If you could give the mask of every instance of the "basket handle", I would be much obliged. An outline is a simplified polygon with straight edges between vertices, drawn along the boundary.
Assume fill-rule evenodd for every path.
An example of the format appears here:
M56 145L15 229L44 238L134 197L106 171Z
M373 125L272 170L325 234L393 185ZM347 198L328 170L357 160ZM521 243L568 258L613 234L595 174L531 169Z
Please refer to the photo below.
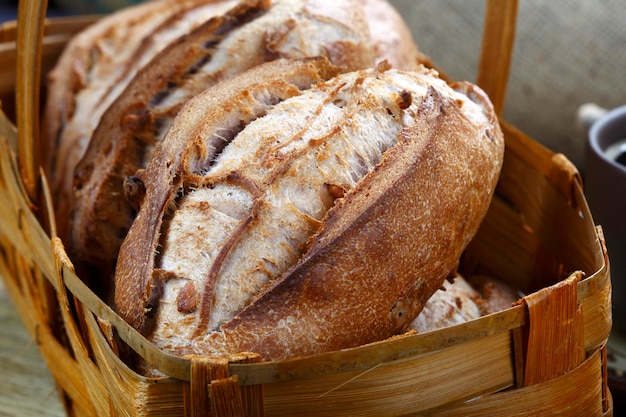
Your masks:
M477 77L477 83L489 96L498 115L501 115L504 105L509 74L512 59L518 9L518 0L487 0L481 51Z
M18 132L18 161L21 175L28 195L33 203L39 201L39 142L39 110L42 48L45 14L47 7L47 0L20 0L18 7L16 87L16 113Z

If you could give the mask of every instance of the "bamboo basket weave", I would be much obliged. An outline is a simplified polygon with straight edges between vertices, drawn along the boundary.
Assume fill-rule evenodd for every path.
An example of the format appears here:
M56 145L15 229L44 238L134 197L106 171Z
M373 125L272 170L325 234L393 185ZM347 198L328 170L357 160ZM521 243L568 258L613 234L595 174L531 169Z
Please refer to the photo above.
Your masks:
M585 199L579 173L564 156L549 151L509 124L502 122L506 143L504 168L493 201L481 229L462 257L460 272L490 274L529 294L512 308L459 325L421 334L404 335L357 348L277 362L262 362L257 354L244 354L219 360L200 357L185 359L164 354L125 323L77 277L59 239L55 237L54 220L46 180L38 168L37 132L39 120L40 78L52 64L68 37L90 19L56 22L44 20L45 1L20 0L17 30L13 24L0 27L0 92L6 114L16 114L17 127L2 113L0 118L0 273L26 327L36 340L56 382L69 416L284 416L433 415L440 416L573 415L585 416L612 415L612 399L607 386L606 345L611 327L610 282L608 259L601 228L595 225ZM477 83L487 91L499 113L503 106L514 38L517 0L488 0ZM120 340L168 376L164 378L145 378L133 372L118 356ZM13 108L11 74L18 76Z

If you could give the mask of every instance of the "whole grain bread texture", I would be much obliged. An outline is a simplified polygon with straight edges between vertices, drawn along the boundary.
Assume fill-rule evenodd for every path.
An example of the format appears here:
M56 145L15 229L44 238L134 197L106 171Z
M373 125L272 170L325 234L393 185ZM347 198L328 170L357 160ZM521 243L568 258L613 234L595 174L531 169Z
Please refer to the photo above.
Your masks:
M248 0L240 2L223 13L216 15L167 46L139 71L104 113L79 164L75 168L73 180L73 212L70 226L69 251L77 265L83 264L108 276L112 276L119 248L135 214L134 204L121 197L122 190L135 188L135 184L124 181L139 169L145 168L155 146L163 137L183 105L202 90L262 63L280 58L299 58L324 56L342 72L374 66L376 62L386 59L403 68L416 68L420 56L408 30L395 10L385 0L371 0L363 4L356 0ZM393 40L393 44L385 44L380 31L385 31Z
M471 83L446 84L431 70L400 71L382 62L376 68L345 73L317 82L332 72L326 60L278 61L264 64L198 94L183 107L146 167L133 178L138 213L120 250L115 276L118 313L159 347L175 354L225 355L254 350L270 361L336 350L381 340L407 330L428 299L455 270L462 252L477 231L494 191L503 159L503 139L494 110L485 93ZM283 66L294 69L287 79ZM301 78L302 73L323 75Z

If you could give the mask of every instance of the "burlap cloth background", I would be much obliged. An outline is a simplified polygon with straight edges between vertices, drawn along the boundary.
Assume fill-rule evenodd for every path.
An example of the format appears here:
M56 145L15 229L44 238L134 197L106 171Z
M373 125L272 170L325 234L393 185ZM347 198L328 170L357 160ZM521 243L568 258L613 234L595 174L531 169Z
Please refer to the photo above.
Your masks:
M554 151L564 153L582 172L584 168L584 134L576 124L576 113L579 106L590 101L607 109L626 103L626 1L619 0L520 0L515 50L504 112L505 119ZM421 50L429 56L454 79L475 81L480 49L485 0L390 0L407 21Z

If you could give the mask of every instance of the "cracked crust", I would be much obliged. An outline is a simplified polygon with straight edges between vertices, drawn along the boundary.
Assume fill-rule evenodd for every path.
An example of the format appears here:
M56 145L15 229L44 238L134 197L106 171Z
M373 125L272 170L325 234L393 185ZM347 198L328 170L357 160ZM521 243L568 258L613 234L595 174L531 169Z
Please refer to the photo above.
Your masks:
M159 0L124 9L103 18L73 38L68 44L55 67L48 75L45 114L42 130L42 141L46 151L42 153L48 157L44 167L51 180L57 214L57 227L59 235L67 245L68 219L74 203L72 190L74 169L83 155L102 114L119 95L141 67L151 60L163 47L196 27L211 16L222 13L234 5L236 1L196 0Z
M454 91L431 71L402 72L385 67L342 74L317 85L286 90L276 82L274 69L267 63L253 76L245 74L195 97L181 112L142 177L146 190L144 202L121 249L116 275L116 302L122 316L163 349L179 354L222 355L251 350L270 360L314 354L381 340L405 330L426 302L456 267L461 253L475 233L490 202L502 162L503 140L493 109L483 92L469 83L457 84ZM218 149L210 143L216 132L235 129L228 144ZM234 98L223 94L234 88Z

